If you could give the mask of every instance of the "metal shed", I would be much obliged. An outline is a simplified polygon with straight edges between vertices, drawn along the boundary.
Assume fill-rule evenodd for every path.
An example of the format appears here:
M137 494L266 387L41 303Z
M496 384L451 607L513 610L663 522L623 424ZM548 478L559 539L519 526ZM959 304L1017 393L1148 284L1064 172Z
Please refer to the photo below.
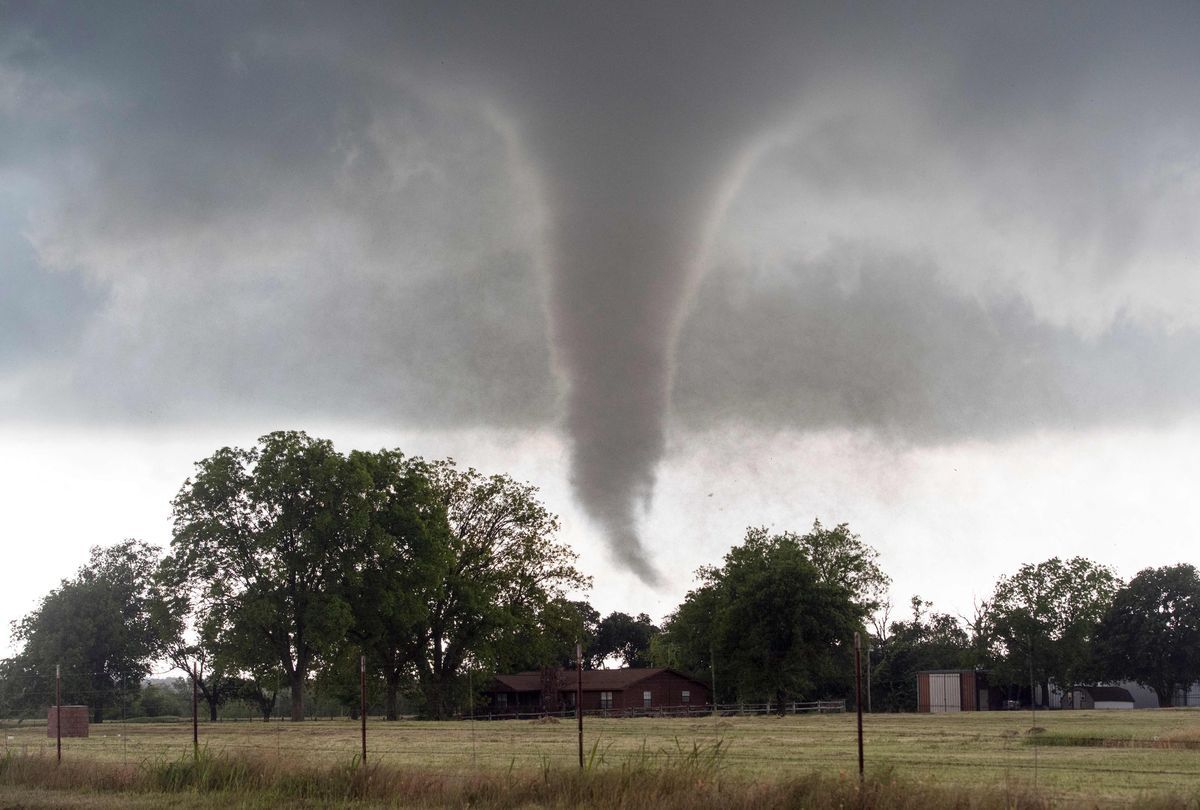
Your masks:
M989 705L987 675L984 671L954 669L956 670L931 670L917 673L917 682L918 712L927 713L936 713L987 710Z
M1065 708L1094 709L1134 709L1135 701L1131 693L1125 688L1114 686L1081 686L1075 688L1063 704Z

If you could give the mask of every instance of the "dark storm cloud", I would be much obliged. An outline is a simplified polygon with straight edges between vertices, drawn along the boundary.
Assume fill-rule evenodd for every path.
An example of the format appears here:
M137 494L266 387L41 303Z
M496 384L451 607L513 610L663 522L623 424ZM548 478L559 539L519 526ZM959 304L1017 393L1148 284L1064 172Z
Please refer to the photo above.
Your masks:
M575 487L587 512L609 531L616 555L647 581L655 578L637 537L638 507L652 496L678 364L677 411L686 423L748 420L769 426L866 427L931 441L1082 422L1157 419L1192 408L1191 370L1200 291L1193 284L1200 182L1196 111L1196 7L798 4L605 4L117 5L5 5L0 47L0 177L19 177L31 190L23 229L46 274L92 292L53 310L62 320L63 385L0 400L14 416L60 403L62 417L193 420L257 414L399 419L409 424L545 425L559 418L557 368ZM6 272L9 295L31 301L45 279Z
M713 274L698 293L693 315L681 338L674 408L686 424L706 428L722 424L735 409L741 421L774 430L798 424L814 429L865 429L889 439L921 443L1006 438L1033 428L1072 429L1124 424L1163 425L1178 419L1200 395L1200 333L1150 330L1119 321L1095 338L1082 338L1074 331L1045 324L1018 298L986 302L954 293L938 282L934 269L902 257L874 257L866 262L851 249L843 247L810 264L791 267L785 279L757 280L738 273ZM857 268L852 286L844 283L845 266Z
M512 180L506 138L480 105L434 94L394 76L343 64L337 38L319 48L303 27L278 30L267 21L153 6L128 9L82 7L25 29L20 55L7 66L15 84L41 89L17 111L36 110L49 94L64 100L33 123L20 114L8 118L16 167L28 173L49 202L32 208L25 229L54 278L84 277L108 294L96 304L78 343L67 410L86 400L88 411L117 419L237 418L250 412L289 417L330 414L355 418L397 418L420 424L541 424L552 417L555 396L527 194ZM41 132L54 136L49 151Z

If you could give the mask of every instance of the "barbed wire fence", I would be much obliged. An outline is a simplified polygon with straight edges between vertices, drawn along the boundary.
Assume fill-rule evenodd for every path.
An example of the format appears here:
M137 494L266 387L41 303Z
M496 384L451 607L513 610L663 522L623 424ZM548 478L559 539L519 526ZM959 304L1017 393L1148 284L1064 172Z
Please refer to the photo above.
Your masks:
M551 712L464 712L460 723L386 722L380 705L369 704L365 662L360 663L360 712L353 722L346 712L330 722L309 714L309 722L297 725L278 713L265 721L237 709L219 714L217 723L201 716L197 700L192 716L140 717L129 714L135 689L123 682L110 688L72 688L61 695L93 711L103 706L103 722L90 724L88 739L39 737L49 732L49 714L4 722L5 753L53 756L61 743L62 757L91 757L130 765L209 754L252 755L299 762L366 761L436 768L440 766L494 768L571 766L576 755L574 735L550 726L576 717L574 710ZM847 714L845 701L754 703L587 710L585 720L602 722L588 729L589 763L614 764L659 753L667 760L690 749L717 748L722 765L752 772L781 772L797 769L850 773L854 768L858 735L852 722L839 722L836 716ZM1039 755L1040 745L1016 731L1004 731L994 759L956 757L956 747L965 752L980 741L979 731L964 723L951 732L939 730L934 741L942 753L933 755L916 745L875 755L873 721L886 715L865 715L867 759L871 768L929 769L932 756L940 773L949 781L970 782L985 774L1006 785L1015 777L1026 783L1049 785L1051 776L1072 774L1079 779L1119 783L1132 776L1200 780L1200 762L1193 770L1168 757L1160 765L1087 757L1061 758ZM26 705L40 701L48 713L58 705L53 677L17 675L27 682L16 690ZM780 714L780 710L798 722L783 726L722 725L726 719ZM747 741L752 728L760 728L778 744L763 747ZM1011 720L1010 727L1021 723L1019 712L996 712ZM639 720L664 720L664 730ZM834 715L807 727L803 718L819 718ZM548 727L531 733L530 720Z

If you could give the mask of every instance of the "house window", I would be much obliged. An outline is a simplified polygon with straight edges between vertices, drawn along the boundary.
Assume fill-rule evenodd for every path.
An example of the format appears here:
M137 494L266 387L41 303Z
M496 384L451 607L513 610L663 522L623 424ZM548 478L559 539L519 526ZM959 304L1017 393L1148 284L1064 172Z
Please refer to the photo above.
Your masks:
M498 708L502 709L507 708L508 696L506 693L498 693L496 696L496 704Z
M600 705L601 709L611 709L613 704L613 693L610 691L600 693Z
M651 691L643 691L643 707L650 707L652 702L652 695Z
M690 701L690 690L683 690L681 693L681 704L688 704Z

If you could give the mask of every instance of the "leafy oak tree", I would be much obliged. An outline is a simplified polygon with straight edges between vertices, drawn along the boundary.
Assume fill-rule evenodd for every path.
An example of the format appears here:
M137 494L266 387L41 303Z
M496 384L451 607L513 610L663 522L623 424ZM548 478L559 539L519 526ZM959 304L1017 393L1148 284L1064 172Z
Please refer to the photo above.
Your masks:
M537 500L537 489L505 475L484 476L473 469L458 469L451 459L430 463L428 470L431 482L444 509L449 528L444 548L435 558L440 568L421 591L421 599L430 607L426 621L414 639L413 654L428 713L436 719L448 715L459 675L469 660L482 669L494 668L501 661L512 660L527 634L522 631L538 625L549 605L565 597L567 591L586 587L591 581L575 568L575 553L555 541L559 521Z
M1190 563L1164 567L1143 569L1115 595L1097 634L1097 651L1104 675L1111 679L1130 679L1155 691L1161 706L1171 706L1177 688L1188 686L1200 679L1200 574Z
M780 709L785 701L845 689L846 662L854 632L859 631L877 600L876 585L887 580L876 564L874 551L839 526L839 534L855 540L839 551L818 522L812 534L803 536L788 532L772 535L766 529L750 528L742 544L730 549L721 565L701 568L697 573L701 583L668 619L656 651L696 674L717 673L717 699L772 699Z
M157 548L132 539L114 545L93 547L87 564L43 598L37 609L13 625L12 637L22 645L20 652L5 668L18 702L44 705L54 695L55 667L61 665L64 700L91 706L94 722L102 722L105 708L120 700L134 698L154 659L164 652L164 642L156 616L162 612L162 594L154 579L161 552Z
M1043 701L1047 701L1051 682L1065 693L1097 673L1093 647L1099 625L1121 583L1111 569L1082 557L1064 561L1056 557L1037 564L1025 564L1011 577L1002 577L997 583L988 608L988 620L992 649L1001 675L1016 683L1031 678L1042 686Z
M619 658L625 667L645 667L651 664L650 653L653 639L660 631L647 614L639 614L636 618L622 612L613 612L599 622L592 654L601 660L611 657Z
M376 452L351 452L349 461L366 471L370 482L365 494L369 519L352 555L355 562L347 568L346 592L353 619L346 641L366 655L369 669L383 678L386 720L397 720L400 689L414 680L421 655L418 640L430 622L431 595L437 593L451 552L446 509L432 484L428 465L420 458L408 458L396 449Z
M526 671L562 667L574 669L576 665L575 647L577 642L584 646L584 668L590 668L586 632L587 615L580 608L591 608L586 602L572 601L562 597L556 597L549 600L537 611L530 621L525 621L513 629L511 637L498 649L498 656L491 662L499 671Z
M164 658L186 674L189 682L195 681L199 696L208 706L210 722L218 720L218 707L242 691L241 665L220 605L209 604L190 592L186 577L175 569L176 559L169 556L160 565L157 578L163 587L163 598L155 616L164 645Z
M311 438L301 432L274 432L263 437L250 449L225 448L197 463L195 476L187 481L174 501L175 536L172 542L175 566L226 621L240 641L244 667L264 667L277 662L286 675L291 695L291 720L304 720L304 688L314 666L343 640L354 619L345 595L346 567L355 564L354 550L369 522L368 492L371 477L358 465L349 463L328 441Z
M847 524L843 523L828 529L817 518L808 533L800 535L785 532L782 536L791 538L801 547L823 581L838 584L847 589L856 605L868 616L876 612L883 604L891 580L878 565L878 552L850 530ZM766 536L767 528L748 529L758 536Z

